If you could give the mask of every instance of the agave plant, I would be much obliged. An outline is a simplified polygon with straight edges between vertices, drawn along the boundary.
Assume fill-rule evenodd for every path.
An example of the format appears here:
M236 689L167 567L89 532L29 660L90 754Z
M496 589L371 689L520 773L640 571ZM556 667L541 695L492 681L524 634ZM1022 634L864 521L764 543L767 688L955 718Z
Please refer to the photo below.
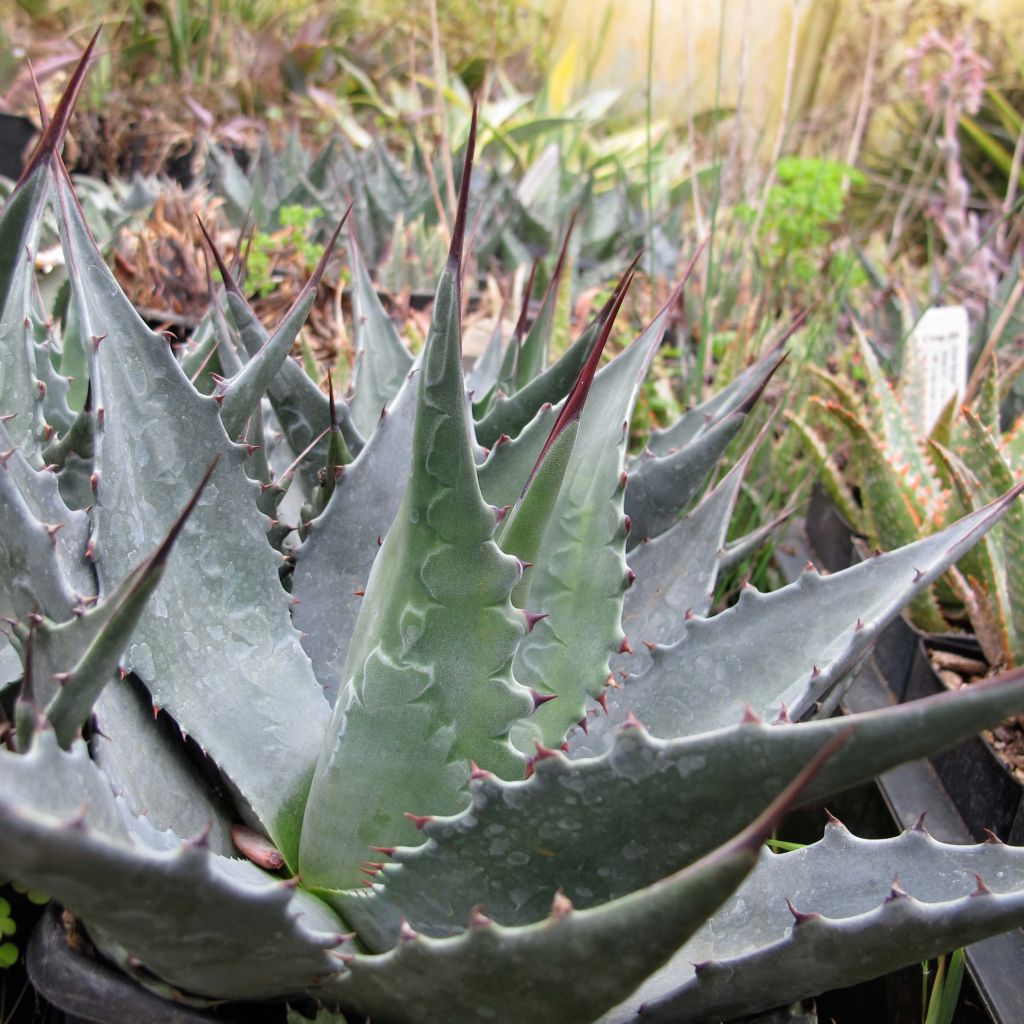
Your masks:
M218 308L182 360L140 320L97 253L57 152L89 54L85 56L0 221L2 365L0 593L13 628L5 664L15 698L0 754L0 870L66 904L107 959L168 998L205 1002L310 996L351 1016L399 1022L632 1020L642 1000L644 1020L725 1020L851 982L1024 922L1024 853L1000 843L945 847L918 826L889 841L860 841L833 819L817 845L774 856L762 844L794 800L814 800L950 744L1024 706L1020 673L954 694L842 720L828 717L845 679L886 622L973 544L1018 495L1016 489L936 535L828 578L811 570L779 593L744 592L737 606L710 618L710 591L720 568L758 537L725 547L726 523L745 467L742 459L685 519L679 517L780 358L775 353L653 440L643 458L626 460L624 424L679 293L626 350L599 370L601 351L630 279L561 360L544 369L542 330L517 338L502 388L492 359L478 366L475 404L463 383L459 333L460 266L473 147L470 141L449 260L438 286L429 339L417 365L394 343L368 295L354 399L332 403L287 355L326 262L269 337L224 266L230 321ZM40 338L30 256L45 202L52 199L75 297L73 329ZM65 405L62 355L77 343L88 357L89 401L76 418ZM292 552L276 501L290 477L316 513ZM208 396L195 387L214 344L223 369ZM271 478L278 430L296 458ZM387 406L364 438L366 408Z
M866 388L861 396L840 375L819 374L829 396L819 402L828 422L815 427L797 413L790 416L817 462L823 484L849 523L875 547L886 551L934 533L963 513L977 509L1012 486L1024 471L1024 416L1005 432L1001 431L998 381L993 361L976 400L962 407L954 394L932 428L923 423L924 396L916 361L908 358L897 388L890 385L870 345L860 337L857 350ZM912 621L927 632L947 631L949 615L965 609L989 663L994 666L1019 665L1024 659L1024 579L1020 573L1024 551L1024 514L1018 504L1009 508L1007 517L944 577L914 600L909 610ZM842 468L828 449L837 443L844 444L848 454Z

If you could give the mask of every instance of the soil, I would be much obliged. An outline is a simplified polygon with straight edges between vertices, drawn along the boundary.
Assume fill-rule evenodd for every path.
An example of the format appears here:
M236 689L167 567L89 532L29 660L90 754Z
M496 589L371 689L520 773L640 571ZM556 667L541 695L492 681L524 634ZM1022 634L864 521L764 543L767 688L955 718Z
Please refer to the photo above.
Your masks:
M1024 715L1008 719L992 730L986 730L982 735L1018 782L1024 786ZM930 660L938 676L949 689L957 689L995 674L995 670L991 669L985 662L946 651L929 649Z

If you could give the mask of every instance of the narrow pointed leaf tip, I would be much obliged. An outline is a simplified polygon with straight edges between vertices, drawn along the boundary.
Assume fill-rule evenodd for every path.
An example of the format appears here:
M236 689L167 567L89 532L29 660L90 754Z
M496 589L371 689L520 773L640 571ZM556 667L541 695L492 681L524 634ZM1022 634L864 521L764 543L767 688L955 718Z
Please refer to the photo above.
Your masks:
M83 83L101 30L97 29L84 51L62 95L57 108L49 122L32 155L26 164L17 184L21 185L30 178L40 165L57 152L63 141Z
M532 480L549 449L570 422L579 420L605 347L616 319L634 276L630 271L622 282L608 316L604 322L600 335L566 401L538 458L531 475Z
M460 282L470 186L476 144L478 120L478 103L474 100L469 134L466 146L466 151L457 210L452 233L448 261L449 270L456 274L456 280Z

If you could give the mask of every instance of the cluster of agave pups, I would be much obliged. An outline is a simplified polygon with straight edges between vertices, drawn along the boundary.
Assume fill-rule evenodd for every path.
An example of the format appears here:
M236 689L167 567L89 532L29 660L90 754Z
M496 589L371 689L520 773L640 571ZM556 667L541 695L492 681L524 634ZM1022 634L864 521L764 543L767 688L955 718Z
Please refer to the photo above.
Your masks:
M2 660L9 713L0 754L0 873L52 895L79 917L100 952L151 989L189 1003L310 997L355 1021L717 1021L763 1011L1019 925L1024 919L1024 851L998 843L946 847L918 826L891 840L862 841L833 819L818 844L777 856L763 845L794 801L818 801L908 759L924 756L1024 708L1024 677L1017 673L944 696L848 718L832 717L844 682L886 623L968 549L1018 496L1012 491L937 534L829 577L809 570L781 592L744 591L736 606L712 617L709 592L722 565L755 540L723 543L745 458L684 518L679 518L781 357L775 352L653 440L643 458L626 457L625 425L678 293L620 356L597 368L629 275L568 353L546 368L542 341L555 287L532 332L519 331L504 365L490 353L464 382L460 348L460 268L473 147L469 142L449 262L439 281L428 343L417 362L402 349L353 255L360 358L351 401L334 404L287 355L324 266L269 337L224 266L226 292L181 358L138 317L96 250L57 151L89 58L86 53L0 220L0 510L0 600L13 628ZM73 297L62 331L44 317L33 279L33 250L46 207L59 225ZM309 506L298 546L280 521L283 480L301 483ZM67 371L77 360L91 383L81 411L69 410Z
M920 362L908 358L897 387L891 386L867 340L858 338L858 365L863 368L864 393L860 396L844 377L823 372L819 375L828 395L818 403L826 411L831 438L796 414L790 417L816 458L824 485L846 520L876 548L889 551L929 534L1011 489L1024 471L1024 416L1003 432L1000 421L999 385L994 361L990 362L975 400L964 406L954 393L933 426L925 423L923 385L913 370ZM1020 665L1024 657L1024 511L1018 503L1008 508L1006 517L945 576L916 598L909 609L913 623L927 632L946 631L948 608L965 610L988 662L995 666ZM830 451L839 441L846 447L846 462L841 469Z

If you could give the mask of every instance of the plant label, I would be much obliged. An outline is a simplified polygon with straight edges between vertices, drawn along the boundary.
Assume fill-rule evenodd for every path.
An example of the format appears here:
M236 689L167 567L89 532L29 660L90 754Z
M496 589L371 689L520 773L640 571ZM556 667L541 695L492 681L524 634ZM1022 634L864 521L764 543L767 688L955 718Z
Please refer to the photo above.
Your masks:
M931 307L922 316L913 330L908 351L909 359L907 378L916 397L923 433L930 433L940 415L954 394L962 397L965 391L967 379L969 328L966 307L958 306Z

